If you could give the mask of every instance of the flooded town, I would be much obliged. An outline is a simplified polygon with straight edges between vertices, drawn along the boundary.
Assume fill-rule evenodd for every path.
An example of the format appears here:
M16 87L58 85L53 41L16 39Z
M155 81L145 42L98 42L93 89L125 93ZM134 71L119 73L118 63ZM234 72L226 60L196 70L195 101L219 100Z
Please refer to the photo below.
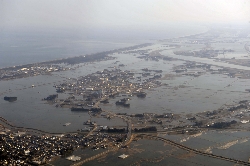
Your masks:
M249 150L241 151L241 147L249 145L250 95L250 68L249 64L250 54L249 33L244 31L212 29L207 32L178 38L162 40L155 43L147 43L95 54L25 65L16 66L0 69L1 100L0 137L1 141L0 146L0 165L100 165L104 162L109 165L113 165L118 162L122 165L144 165L148 163L161 164L168 160L173 166L179 160L185 165L196 165L203 164L202 160L211 160L214 164L233 165L249 165ZM159 148L157 150L148 148L149 144ZM228 153L235 146L234 155Z

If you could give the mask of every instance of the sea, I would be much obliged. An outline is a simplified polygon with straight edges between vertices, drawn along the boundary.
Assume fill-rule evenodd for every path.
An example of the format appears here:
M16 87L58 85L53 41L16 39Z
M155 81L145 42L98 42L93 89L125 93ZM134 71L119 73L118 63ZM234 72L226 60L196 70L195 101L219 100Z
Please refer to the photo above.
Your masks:
M164 39L173 38L195 34L204 32L208 30L208 28L204 26L196 26L198 25L181 27L171 26L161 31L152 29L152 31L144 34L135 31L131 32L126 32L125 30L121 30L115 33L114 35L110 32L106 34L101 33L88 31L86 35L84 32L52 31L40 31L32 30L28 31L12 30L9 31L5 30L0 30L0 68L27 64L47 61L64 58L77 56L90 54L122 48L132 46L138 44L149 43L153 43L159 40Z

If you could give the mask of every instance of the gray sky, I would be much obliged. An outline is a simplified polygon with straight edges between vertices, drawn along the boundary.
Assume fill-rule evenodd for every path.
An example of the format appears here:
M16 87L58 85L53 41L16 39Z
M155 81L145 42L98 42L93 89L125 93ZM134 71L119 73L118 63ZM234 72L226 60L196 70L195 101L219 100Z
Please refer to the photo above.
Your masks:
M250 23L250 0L0 0L0 28L3 29L52 28L79 29L85 28L89 29L102 28L109 28L138 29L151 27L166 26L172 24L188 23L188 24L221 23Z

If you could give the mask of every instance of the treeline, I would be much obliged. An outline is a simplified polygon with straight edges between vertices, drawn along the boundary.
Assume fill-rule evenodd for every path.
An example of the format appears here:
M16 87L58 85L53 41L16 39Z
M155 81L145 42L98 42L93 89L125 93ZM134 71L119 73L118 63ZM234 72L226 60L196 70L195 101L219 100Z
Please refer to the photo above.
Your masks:
M229 127L233 124L236 124L238 122L234 120L230 122L219 122L215 123L210 127L215 128L216 128L220 129Z
M213 124L208 126L209 125L204 124L203 121L199 121L195 122L195 126L202 127L215 128L220 129L229 127L233 124L235 124L238 122L234 120L233 121L227 122L217 122Z
M108 127L107 132L117 132L122 133L120 132L125 132L127 130L124 128L120 129L114 128L109 128Z
M235 106L232 107L227 110L229 111L234 111L240 109L247 109L247 106L242 104L241 105Z
M137 132L146 132L153 131L157 131L157 128L154 126L150 127L142 128L139 129L135 128L134 131Z
M101 53L98 53L90 55L82 56L73 57L62 59L50 61L49 63L53 63L58 64L62 63L69 64L76 64L86 62L91 62L95 60L99 60L105 58L108 54L105 52Z

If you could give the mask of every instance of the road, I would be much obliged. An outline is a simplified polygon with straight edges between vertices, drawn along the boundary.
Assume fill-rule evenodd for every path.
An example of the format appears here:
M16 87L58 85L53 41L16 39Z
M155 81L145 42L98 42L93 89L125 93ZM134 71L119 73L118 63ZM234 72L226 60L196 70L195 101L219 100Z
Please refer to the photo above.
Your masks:
M250 166L250 163L245 161L235 159L222 156L216 155L209 153L208 153L194 149L186 146L182 144L177 143L171 140L166 139L161 137L154 136L147 134L139 134L136 136L141 136L145 137L149 139L161 140L162 141L178 148L186 150L197 154L210 157L223 160L228 161L239 164L246 165Z

